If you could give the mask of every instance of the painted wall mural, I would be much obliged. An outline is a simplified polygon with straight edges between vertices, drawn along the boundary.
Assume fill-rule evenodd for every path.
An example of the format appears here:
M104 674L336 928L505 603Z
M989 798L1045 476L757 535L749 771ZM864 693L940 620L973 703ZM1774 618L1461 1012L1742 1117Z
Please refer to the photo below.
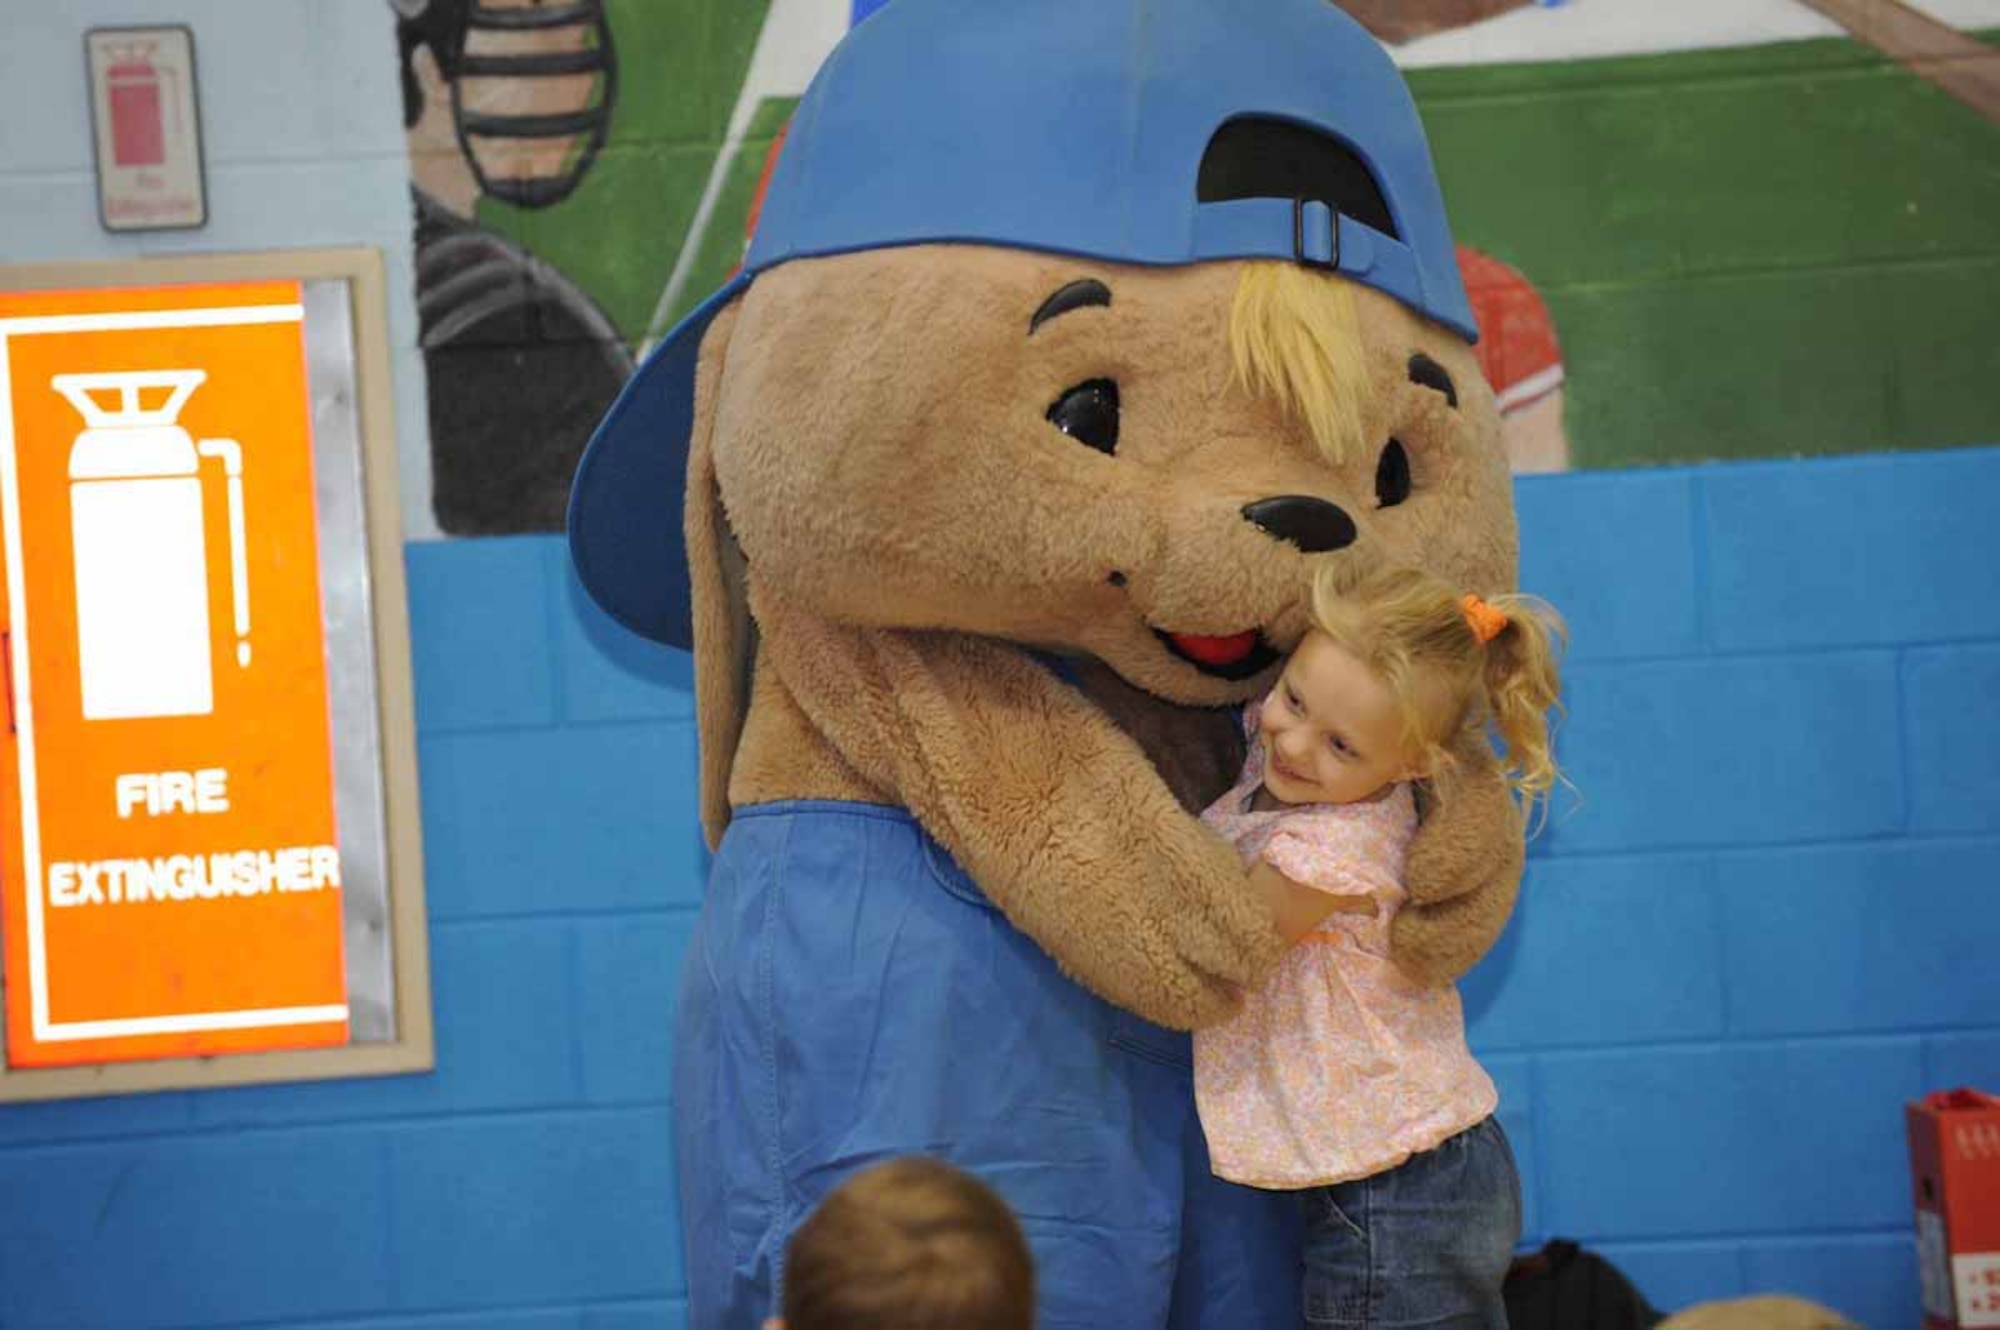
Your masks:
M1343 0L1405 66L1427 122L1482 334L1480 357L1502 400L1517 472L1984 444L2000 435L2000 77L1999 0ZM724 279L740 258L763 178L791 111L828 49L884 0L387 0L398 31L411 168L436 524L447 536L560 530L569 476L591 428L649 343Z

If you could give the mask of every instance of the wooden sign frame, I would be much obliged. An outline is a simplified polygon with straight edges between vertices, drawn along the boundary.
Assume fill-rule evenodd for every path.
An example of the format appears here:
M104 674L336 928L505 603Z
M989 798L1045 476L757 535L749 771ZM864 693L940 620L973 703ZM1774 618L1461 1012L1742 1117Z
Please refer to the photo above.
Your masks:
M356 671L366 706L356 711L354 679L329 681L346 698L333 703L335 764L356 774L357 798L343 784L339 856L344 868L352 851L365 873L344 875L342 894L350 1005L354 1004L357 957L374 965L366 985L390 989L349 1022L349 1042L340 1046L44 1067L14 1066L5 1055L5 1025L0 1022L0 1102L419 1072L433 1068L434 1053L412 687L384 272L377 250L353 248L151 258L113 262L0 267L0 293L91 291L242 282L296 281L305 293L307 358L342 349L314 345L310 312L316 308L347 336L340 388L325 393L318 378L310 384L314 465L327 468L329 438L353 456L331 458L353 496L330 515L321 479L321 583L342 578L350 616L327 626L329 658L345 649L348 661L373 660ZM348 568L329 566L327 529L338 526L347 557ZM372 724L340 726L343 706L349 720L372 713ZM19 805L9 805L0 817L19 819ZM16 701L11 670L4 701ZM359 875L373 895L354 890Z

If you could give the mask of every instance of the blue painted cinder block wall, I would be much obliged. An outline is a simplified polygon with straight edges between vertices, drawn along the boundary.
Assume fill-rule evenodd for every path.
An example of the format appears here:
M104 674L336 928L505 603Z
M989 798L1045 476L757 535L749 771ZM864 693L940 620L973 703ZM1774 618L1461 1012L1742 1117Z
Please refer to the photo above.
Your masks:
M1970 1082L2000 1088L2000 870L2000 531L1989 515L2000 486L2000 451L1979 451L1574 476L1520 483L1524 582L1566 610L1576 632L1562 750L1580 799L1536 844L1520 911L1502 944L1466 986L1476 1048L1505 1073L1510 1117L1531 1181L1531 1229L1595 1241L1663 1304L1783 1288L1819 1297L1873 1327L1906 1326L1918 1319L1901 1102L1929 1088Z
M1778 1288L1820 1297L1874 1328L1913 1324L1916 1294L1900 1105L1926 1088L2000 1080L2000 532L2000 449L1951 453L1541 478L1519 484L1526 583L1565 609L1575 632L1563 753L1580 796L1536 843L1518 917L1465 989L1475 1045L1497 1075L1526 1180L1530 1237L1573 1235L1608 1251L1660 1305ZM222 1326L660 1330L683 1324L668 1103L673 976L701 891L687 659L625 638L581 600L557 540L524 538L409 547L440 1067L428 1077L0 1108L0 1325L7 1329Z

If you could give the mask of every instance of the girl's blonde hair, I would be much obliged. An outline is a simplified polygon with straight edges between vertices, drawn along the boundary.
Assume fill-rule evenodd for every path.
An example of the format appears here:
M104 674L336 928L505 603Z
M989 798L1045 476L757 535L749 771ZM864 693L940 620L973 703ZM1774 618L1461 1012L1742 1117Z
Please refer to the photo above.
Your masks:
M1035 1293L1032 1259L1019 1223L1006 1203L984 1183L939 1159L909 1155L861 1171L835 1189L793 1235L787 1246L782 1305L785 1330L931 1330L946 1326L971 1330L1033 1330Z
M1343 279L1286 262L1258 261L1245 265L1232 306L1229 335L1235 379L1255 395L1270 399L1290 416L1304 423L1322 454L1335 463L1364 450L1363 433L1371 389L1353 286Z
M1560 777L1552 749L1550 711L1560 712L1559 658L1567 637L1561 618L1545 603L1520 595L1495 595L1481 604L1505 617L1504 624L1465 605L1466 593L1423 571L1407 568L1364 570L1344 562L1323 568L1315 578L1309 605L1313 625L1350 653L1388 686L1403 714L1406 740L1419 768L1442 788L1455 770L1450 748L1461 738L1493 728L1504 745L1503 769L1512 788L1529 806L1546 797ZM1475 620L1484 619L1498 629L1484 642Z

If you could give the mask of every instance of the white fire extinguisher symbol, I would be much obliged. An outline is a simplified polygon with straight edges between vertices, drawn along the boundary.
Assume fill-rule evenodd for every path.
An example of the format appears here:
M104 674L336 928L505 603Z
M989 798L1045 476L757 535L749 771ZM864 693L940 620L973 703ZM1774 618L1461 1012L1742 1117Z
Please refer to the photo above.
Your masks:
M51 384L83 415L86 427L73 441L68 460L83 715L92 720L210 714L215 693L208 605L209 575L204 532L201 459L221 461L227 482L236 657L239 668L250 665L250 629L241 448L233 439L194 440L176 422L183 405L207 375L200 369L57 375Z

